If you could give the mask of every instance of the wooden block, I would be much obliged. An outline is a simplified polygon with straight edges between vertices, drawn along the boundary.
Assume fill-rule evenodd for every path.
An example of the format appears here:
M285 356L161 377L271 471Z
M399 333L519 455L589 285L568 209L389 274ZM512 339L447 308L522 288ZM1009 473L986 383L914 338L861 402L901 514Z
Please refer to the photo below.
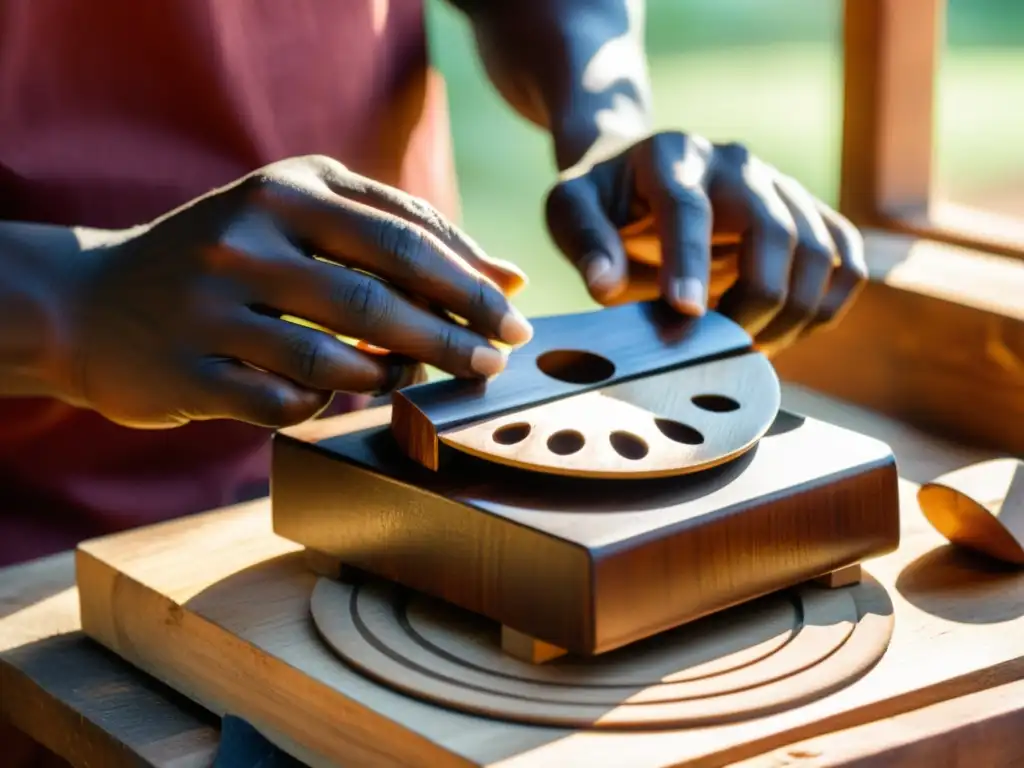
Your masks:
M344 566L338 558L312 549L305 549L305 555L306 563L310 570L320 576L331 578L341 578Z
M58 761L18 761L19 731L65 760L74 768L199 768L213 765L219 742L219 719L106 650L80 631L78 594L75 585L75 556L69 551L0 570L0 742L3 746L3 767L58 765ZM17 730L13 735L4 726L5 722Z
M565 650L528 636L509 627L501 626L501 649L511 656L530 663L540 664L565 655Z
M452 379L409 387L396 392L393 399L392 430L406 454L429 469L439 469L438 433L497 415L559 399L720 356L750 350L752 340L741 327L713 311L698 319L684 317L658 302L629 304L587 313L533 319L534 337L528 344L511 353L504 374L486 382Z
M1024 565L1024 462L1012 457L983 462L945 474L922 486L919 492L919 502L926 517L933 526L952 543L1013 565Z
M862 579L862 566L858 563L829 573L815 579L815 583L833 589L841 588L860 583Z
M272 494L275 533L361 569L443 599L578 656L603 653L674 626L894 549L898 544L897 477L892 453L884 443L824 423L783 412L757 448L731 463L696 475L652 480L600 481L524 472L453 451L441 472L429 471L403 456L387 428L372 428L311 442L282 434L274 438Z

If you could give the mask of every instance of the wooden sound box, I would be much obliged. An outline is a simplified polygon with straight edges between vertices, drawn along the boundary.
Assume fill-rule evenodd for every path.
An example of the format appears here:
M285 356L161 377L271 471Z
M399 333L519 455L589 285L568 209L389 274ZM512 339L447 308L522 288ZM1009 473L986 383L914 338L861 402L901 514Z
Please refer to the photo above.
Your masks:
M741 328L714 312L697 319L681 317L658 303L640 303L583 314L536 319L534 340L511 353L506 372L488 382L438 381L403 389L375 426L314 441L278 434L273 447L272 496L274 533L305 547L320 563L341 564L348 576L325 583L314 601L313 616L325 639L345 659L367 673L422 693L436 684L390 661L363 615L401 614L393 626L377 629L393 639L410 626L402 608L409 594L498 624L503 654L537 664L565 654L581 659L621 650L714 614L794 589L798 614L813 609L800 602L810 580L836 589L860 582L859 562L895 550L900 539L896 464L888 445L844 429L780 410L780 384L771 365ZM433 658L412 629L405 656ZM433 697L469 709L465 696L445 689Z

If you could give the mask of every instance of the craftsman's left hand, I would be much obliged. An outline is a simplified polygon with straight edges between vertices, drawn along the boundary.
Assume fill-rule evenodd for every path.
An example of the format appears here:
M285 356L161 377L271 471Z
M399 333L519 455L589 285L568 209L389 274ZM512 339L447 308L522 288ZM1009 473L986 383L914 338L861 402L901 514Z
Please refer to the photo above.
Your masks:
M816 199L799 184L735 144L717 145L695 135L667 131L646 138L610 159L561 180L547 199L547 223L556 245L581 273L594 300L606 305L661 296L680 312L699 316L710 306L747 328L760 348L770 352L794 341L804 333L836 322L856 295L867 276L861 236L849 221Z

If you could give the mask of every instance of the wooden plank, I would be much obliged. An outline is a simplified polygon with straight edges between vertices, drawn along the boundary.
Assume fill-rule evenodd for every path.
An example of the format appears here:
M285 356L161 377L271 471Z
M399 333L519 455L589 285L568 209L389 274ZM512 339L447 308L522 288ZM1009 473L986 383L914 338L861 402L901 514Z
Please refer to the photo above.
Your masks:
M870 723L793 743L767 753L731 764L733 768L912 768L950 766L997 768L1024 765L1024 740L1020 736L1024 721L1024 681L1016 681Z
M219 712L231 707L301 759L366 764L446 765L619 764L627 753L632 765L697 764L750 757L791 742L887 717L1022 677L1024 666L1017 637L1024 626L1024 576L983 571L952 554L916 509L914 483L903 482L904 543L898 553L870 562L865 570L885 585L896 607L896 628L888 655L860 681L824 699L771 717L714 728L663 733L595 735L509 725L441 711L376 685L339 664L311 633L308 602L314 579L295 546L269 534L269 511L258 504L185 520L87 544L81 550L79 576L84 596L83 613L88 631L126 657ZM987 457L978 451L969 460Z
M0 571L0 720L6 718L12 725L77 768L147 766L155 768L204 768L211 765L220 739L216 719L184 697L137 670L84 635L79 629L78 593L74 585L74 554L69 552Z
M796 383L967 443L981 444L1016 456L1024 452L1024 330L1024 262L906 236L869 231L865 239L872 278L841 323L832 329L810 336L777 355L772 361L783 380Z

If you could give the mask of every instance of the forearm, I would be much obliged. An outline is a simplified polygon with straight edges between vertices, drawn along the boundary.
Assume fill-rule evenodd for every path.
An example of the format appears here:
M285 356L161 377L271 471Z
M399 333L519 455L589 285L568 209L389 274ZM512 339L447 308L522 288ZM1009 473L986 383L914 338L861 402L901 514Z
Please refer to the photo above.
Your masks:
M485 67L496 88L520 114L551 132L559 171L612 154L651 132L650 90L643 39L644 0L522 0L512 3L501 0L452 0L470 17Z
M64 338L67 308L63 302L73 281L76 259L82 252L81 241L74 231L63 227L0 221L0 397L21 396L57 396L61 374L60 351L66 347Z

